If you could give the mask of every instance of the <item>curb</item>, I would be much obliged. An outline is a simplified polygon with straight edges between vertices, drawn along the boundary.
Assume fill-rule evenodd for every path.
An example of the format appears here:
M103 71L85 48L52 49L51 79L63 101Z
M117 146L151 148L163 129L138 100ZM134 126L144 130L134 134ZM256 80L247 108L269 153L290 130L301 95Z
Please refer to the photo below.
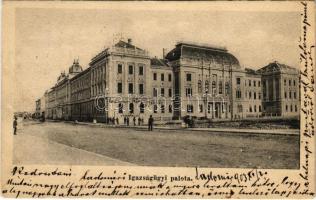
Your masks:
M155 130L162 131L167 130L171 130L176 131L174 130L189 131L195 131L213 133L221 133L230 134L228 133L246 135L244 134L253 135L278 135L295 136L299 136L300 134L299 129L298 132L284 132L284 130L280 132L267 132L252 130L254 131L253 133L251 129L246 131L241 129L239 130L232 130L222 129L224 130L214 129L215 130L209 129L210 130L195 128L180 128L160 127L154 127ZM135 126L115 125L111 125L96 123L97 124L84 122L64 121L60 121L53 120L48 122L61 122L81 125L85 125L97 127L108 128L126 128L140 130L147 130L147 126Z

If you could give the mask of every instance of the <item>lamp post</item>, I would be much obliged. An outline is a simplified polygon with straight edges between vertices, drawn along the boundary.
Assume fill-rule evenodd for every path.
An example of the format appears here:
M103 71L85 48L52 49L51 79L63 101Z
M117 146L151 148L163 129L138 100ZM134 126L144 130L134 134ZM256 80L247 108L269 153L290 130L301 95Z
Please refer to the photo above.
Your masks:
M108 107L109 100L108 93L109 95L109 90L107 87L105 90L104 106L105 116L105 120L107 124L108 122L108 111L109 113L108 109L109 105Z

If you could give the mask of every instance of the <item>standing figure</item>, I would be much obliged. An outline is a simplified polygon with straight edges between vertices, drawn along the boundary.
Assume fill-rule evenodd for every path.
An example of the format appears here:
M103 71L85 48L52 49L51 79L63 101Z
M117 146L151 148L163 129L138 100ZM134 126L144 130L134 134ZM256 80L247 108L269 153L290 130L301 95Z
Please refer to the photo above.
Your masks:
M16 134L17 130L17 117L14 117L13 127L14 131L14 135L18 135Z
M138 117L138 126L142 125L141 124L141 119L142 118Z
M127 125L128 127L129 125L129 117L126 117Z
M151 114L148 120L148 130L151 131L153 130L153 124L154 120Z
M119 118L117 116L116 120L116 124L119 125Z

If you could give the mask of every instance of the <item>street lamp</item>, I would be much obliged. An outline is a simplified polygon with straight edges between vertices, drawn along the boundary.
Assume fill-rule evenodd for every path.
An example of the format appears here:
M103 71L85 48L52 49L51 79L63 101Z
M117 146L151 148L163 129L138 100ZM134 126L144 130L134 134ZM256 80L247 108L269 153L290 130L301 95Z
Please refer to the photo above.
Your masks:
M105 95L104 102L105 106L104 104L105 118L107 124L108 122L108 109L109 105L108 107L109 99L108 98L109 90L107 87L105 90Z

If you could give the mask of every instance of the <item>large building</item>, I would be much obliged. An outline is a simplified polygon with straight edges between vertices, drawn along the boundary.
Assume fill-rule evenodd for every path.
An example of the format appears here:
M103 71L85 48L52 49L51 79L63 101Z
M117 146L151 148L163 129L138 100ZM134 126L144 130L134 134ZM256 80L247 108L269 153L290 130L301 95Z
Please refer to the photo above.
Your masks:
M168 53L162 59L150 57L147 51L135 46L130 38L127 42L121 40L112 46L102 51L92 58L87 68L83 71L78 61L74 61L73 65L69 68L68 73L61 73L55 86L45 93L46 111L46 118L69 120L107 122L111 119L118 119L119 123L123 123L126 118L139 118L147 120L151 114L156 120L167 121L181 119L188 116L213 120L234 120L256 118L268 116L295 117L299 116L299 71L294 68L274 62L256 71L249 68L243 68L236 57L229 52L226 48L187 42L180 42Z

